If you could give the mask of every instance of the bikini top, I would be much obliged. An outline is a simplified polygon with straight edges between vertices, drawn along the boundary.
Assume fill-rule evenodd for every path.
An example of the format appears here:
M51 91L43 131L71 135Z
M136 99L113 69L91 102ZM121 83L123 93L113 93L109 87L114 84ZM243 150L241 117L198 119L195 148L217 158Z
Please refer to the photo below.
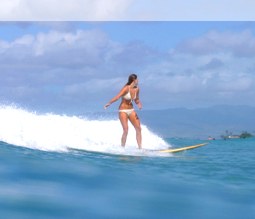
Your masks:
M130 100L131 103L132 101L132 100L136 99L136 92L135 94L133 99L132 99L130 91L130 85L129 87L129 91L122 97L126 100Z

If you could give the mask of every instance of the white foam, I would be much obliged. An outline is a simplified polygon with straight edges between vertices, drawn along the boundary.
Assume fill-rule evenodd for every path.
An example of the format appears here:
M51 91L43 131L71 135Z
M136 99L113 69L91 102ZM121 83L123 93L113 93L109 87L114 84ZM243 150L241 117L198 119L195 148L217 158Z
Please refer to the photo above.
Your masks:
M137 151L137 146L134 129L132 125L130 125L126 148L124 149L120 147L120 140L122 132L122 128L118 120L92 120L75 116L71 116L52 114L39 114L35 112L30 112L23 109L11 106L0 106L0 140L10 144L36 149L48 151L65 151L69 148L111 153L133 153L134 150ZM143 148L148 149L157 149L170 147L161 137L160 137L149 130L146 126L142 125Z

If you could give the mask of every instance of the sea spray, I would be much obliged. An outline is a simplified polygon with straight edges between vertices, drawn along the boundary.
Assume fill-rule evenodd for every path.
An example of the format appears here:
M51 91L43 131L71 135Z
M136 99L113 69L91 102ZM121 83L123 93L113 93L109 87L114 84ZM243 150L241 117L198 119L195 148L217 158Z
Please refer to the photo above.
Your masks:
M66 151L71 148L74 149L81 149L91 151L117 153L124 149L120 147L120 140L122 133L122 128L118 120L108 119L102 120L91 119L84 117L60 115L51 113L45 114L40 114L12 106L0 106L0 140L13 145L20 146L47 151ZM170 147L161 137L160 137L149 130L146 126L142 125L143 144L143 148L148 149L158 149ZM126 147L127 150L137 150L137 146L134 127L129 123L129 132Z

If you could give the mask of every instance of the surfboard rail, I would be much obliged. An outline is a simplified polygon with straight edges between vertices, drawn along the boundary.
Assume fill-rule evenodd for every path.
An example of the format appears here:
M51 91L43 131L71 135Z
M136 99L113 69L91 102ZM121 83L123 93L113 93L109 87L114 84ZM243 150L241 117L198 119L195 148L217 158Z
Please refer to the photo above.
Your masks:
M172 148L159 150L155 150L158 152L167 153L175 153L187 150L189 150L200 147L207 145L209 143L203 143L199 144L193 145L177 148Z

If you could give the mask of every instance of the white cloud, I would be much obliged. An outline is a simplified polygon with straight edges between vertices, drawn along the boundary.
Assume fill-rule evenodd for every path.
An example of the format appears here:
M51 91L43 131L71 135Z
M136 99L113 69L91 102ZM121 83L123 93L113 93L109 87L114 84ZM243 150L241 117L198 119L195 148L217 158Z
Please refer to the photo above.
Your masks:
M7 18L8 20L8 18L20 5L20 1L22 0L1 0L0 14L2 18Z
M253 64L253 57L243 58L234 57L229 53L225 54L210 54L198 56L183 54L179 54L171 55L171 61L164 60L164 62L158 63L154 66L149 66L147 79L152 87L155 86L159 90L167 92L170 94L190 92L201 92L201 90L214 91L216 94L222 90L231 92L242 91L248 91L254 88L252 86L255 81L255 77L248 70ZM157 79L160 83L155 84L155 72L157 75Z
M1 41L0 46L0 50L4 56L5 60L9 59L13 62L20 60L26 63L33 61L40 61L44 60L45 64L49 64L53 62L56 68L57 63L64 65L69 63L72 64L78 64L83 65L91 63L91 64L96 63L101 60L100 56L104 53L108 51L105 48L111 46L111 42L103 32L96 30L82 31L78 31L74 32L63 32L53 31L46 33L39 33L36 35L25 35L10 42ZM41 56L40 59L35 57ZM74 55L71 58L70 55Z
M193 20L198 21L219 21L223 20L226 21L255 20L254 7L255 9L255 2L251 0L190 0L187 1L183 0L158 0L157 2L154 0L138 0L130 7L128 15L126 14L127 19L138 20L166 20L171 21L175 20L184 21L189 21Z
M34 21L45 20L50 21L57 20L55 21L63 20L61 21L80 20L113 20L120 16L125 10L129 7L133 0L80 0L19 0L1 0L0 19L3 20L29 20Z
M221 20L229 21L244 20L255 20L255 15L254 10L255 6L255 2L251 0L190 0L186 1L174 0L93 0L12 0L1 0L0 15L0 20L11 20L15 21L19 20L34 21L42 20L53 21L102 20L169 20L180 20L184 21L191 20L208 20L212 21Z
M190 53L196 55L203 55L217 53L222 53L222 52L226 53L228 52L239 57L244 56L255 56L255 38L250 30L244 30L240 32L224 32L212 31L198 38L193 39L183 42L177 47L177 51L185 53Z

